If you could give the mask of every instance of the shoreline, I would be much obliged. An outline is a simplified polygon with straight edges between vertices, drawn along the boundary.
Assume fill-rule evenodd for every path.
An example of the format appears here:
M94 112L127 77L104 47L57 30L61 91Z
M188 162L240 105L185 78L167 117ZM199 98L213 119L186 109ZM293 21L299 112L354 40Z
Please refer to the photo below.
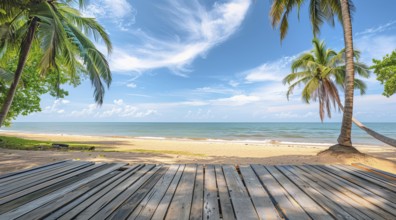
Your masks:
M186 137L178 137L144 136L135 136L113 135L81 135L77 134L55 133L37 133L29 131L19 131L1 130L0 128L0 137L3 133L6 136L11 136L15 135L15 137L19 136L23 138L24 137L36 136L55 137L75 137L83 139L88 137L89 138L115 138L137 140L153 140L176 141L180 142L187 141L201 142L212 143L222 143L253 144L261 144L265 145L269 144L290 145L294 145L301 146L305 145L312 146L324 146L328 147L336 143L318 142L304 142L285 140L281 140L267 139L263 140L243 139L234 139L208 138ZM359 147L387 147L387 145L369 144L365 144L359 143L354 145Z
M360 145L355 146L359 151L370 156L368 157L360 157L355 155L342 157L317 156L318 153L328 148L332 145L306 143L296 144L272 142L245 142L181 139L148 139L113 136L56 135L9 132L0 132L0 136L5 136L59 143L79 143L95 146L95 151L83 151L35 150L31 151L23 150L0 149L0 172L11 172L16 170L40 165L60 160L72 159L89 161L139 163L161 163L172 164L176 163L223 164L264 164L269 165L292 164L344 164L361 163L387 171L396 173L396 149L388 146ZM381 161L374 158L382 158Z

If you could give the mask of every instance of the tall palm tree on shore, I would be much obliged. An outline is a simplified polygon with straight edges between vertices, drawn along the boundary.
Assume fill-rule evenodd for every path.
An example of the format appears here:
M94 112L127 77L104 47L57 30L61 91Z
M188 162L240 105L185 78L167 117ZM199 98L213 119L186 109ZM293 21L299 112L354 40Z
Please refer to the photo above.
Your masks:
M304 102L309 103L312 101L319 102L319 113L321 121L323 121L325 116L331 117L331 109L345 110L339 97L338 88L344 89L346 72L345 63L345 49L338 52L327 48L324 42L314 38L312 42L314 47L311 51L303 54L293 61L291 68L292 72L283 79L283 83L290 85L286 95L288 99L293 92L296 86L304 85L301 95ZM356 119L352 118L353 122L359 127L375 138L389 145L396 147L396 140L389 138L370 129L365 126ZM355 60L354 65L357 74L364 78L369 78L369 67L359 61L360 52L355 50L354 53ZM360 90L360 94L364 94L366 90L366 85L362 80L355 78L354 83L355 88Z
M105 57L95 46L88 37L91 36L97 41L102 40L106 46L109 53L111 52L112 46L108 35L102 26L97 23L95 19L83 17L79 11L73 8L76 0L1 0L0 6L3 10L0 14L0 59L2 59L9 50L19 50L19 59L17 67L13 75L13 80L10 86L5 100L0 111L0 128L6 117L12 102L26 62L29 56L32 47L41 49L41 60L37 67L38 71L45 76L46 73L55 72L58 74L66 74L73 77L79 74L84 74L88 75L94 88L94 97L96 102L100 105L102 104L105 91L105 85L109 86L111 82L111 74L108 63ZM85 0L77 0L80 8L84 5ZM2 67L0 67L0 72L8 72ZM1 74L4 76L9 74Z
M345 96L345 101L341 131L337 140L340 145L347 146L352 146L351 136L353 109L354 85L354 56L352 32L351 15L354 10L354 6L351 0L309 0L309 13L314 35L315 36L319 33L320 27L324 21L327 21L334 25L334 18L337 17L343 27L346 59ZM288 27L288 16L294 8L300 9L302 4L308 0L273 0L270 12L270 16L272 20L272 26L275 27L279 25L281 41L283 40L287 33Z

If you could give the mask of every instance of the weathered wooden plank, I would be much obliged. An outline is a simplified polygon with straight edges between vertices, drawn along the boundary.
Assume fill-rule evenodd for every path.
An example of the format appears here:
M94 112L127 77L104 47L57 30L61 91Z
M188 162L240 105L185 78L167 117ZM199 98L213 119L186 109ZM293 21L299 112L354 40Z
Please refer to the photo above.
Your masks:
M378 180L356 172L351 171L342 166L336 165L332 165L332 166L337 168L343 171L356 176L365 180L376 184L393 192L396 192L396 187L383 182Z
M180 181L182 175L185 168L185 165L180 165L179 169L171 183L166 193L160 202L152 217L153 220L162 220L164 219L170 203L172 200L173 196Z
M317 166L316 166L312 168L314 168L321 171L322 172L327 175L338 180L345 185L344 189L345 188L359 196L364 199L368 201L382 209L396 216L396 203L390 203L386 200L381 197L380 197L368 190L362 187L334 174L325 168Z
M218 206L217 193L216 179L214 167L213 165L206 165L205 169L204 182L204 211L203 218L208 220L213 219L220 219L219 208Z
M4 197L12 194L26 189L39 184L56 178L73 172L82 168L87 167L93 164L94 163L80 162L75 162L73 163L68 165L61 168L49 171L44 174L22 179L9 185L8 187L0 187L0 197Z
M180 165L171 165L167 172L161 178L154 187L139 205L128 218L129 219L134 219L139 220L150 219L154 213L158 205L165 194L171 183L178 169L179 169Z
M350 173L357 173L363 175L368 177L366 178L371 178L377 181L380 181L391 186L392 187L396 187L396 179L392 180L391 180L388 178L382 177L384 176L376 175L375 173L366 171L366 170L359 169L355 167L349 166L342 166L345 170L349 170Z
M73 201L82 195L88 192L96 187L98 187L106 181L120 173L122 171L114 171L90 182L72 191L61 196L34 210L21 216L20 219L27 219L31 220L42 219L50 214L54 212L58 209L63 207L66 204Z
M335 182L340 186L342 187L342 192L347 193L352 192L353 194L349 197L353 199L363 205L364 205L367 210L370 210L380 216L381 216L386 219L396 219L396 215L395 208L382 203L383 202L377 201L381 198L378 197L372 198L369 196L375 196L375 195L369 192L362 191L365 190L348 181L335 175L334 174L332 179L334 183ZM326 171L321 170L322 172L319 171L321 169L315 169L320 172L317 172L323 176L327 176L332 174L327 173L329 172L323 173ZM309 166L312 169L314 169L313 167Z
M78 181L99 171L106 168L109 164L104 164L104 165L88 171L64 180L48 186L37 190L24 196L18 198L2 205L0 210L1 214L7 212L16 208L24 204L37 199L46 195L54 192L68 186L73 183Z
M191 210L192 198L194 190L192 186L194 186L197 165L193 164L188 164L184 170L183 175L179 183L170 205L165 219L171 220L176 219L174 220L181 219L189 219L190 212Z
M6 219L13 219L18 217L39 207L64 194L76 189L77 188L91 181L109 173L125 165L126 164L113 164L108 168L92 175L73 184L69 186L56 191L55 192L42 197L19 207L11 211L4 214L0 215L0 220L1 218Z
M358 163L359 164L354 164L352 165L362 169L364 168L366 170L370 170L368 171L374 172L378 175L380 175L391 180L396 180L396 174L395 174L381 170L368 166L364 164Z
M239 168L245 183L247 189L249 193L260 219L281 219L277 210L272 202L271 198L261 184L260 181L250 166L251 165L240 165Z
M296 166L285 166L289 171L296 174L296 175L301 176L303 180L326 197L335 202L343 209L349 213L354 217L358 219L372 219L359 210L359 204L352 200L342 193L334 189L334 188L327 184L327 181L321 180L314 178L311 173L301 169Z
M2 174L0 176L0 183L6 180L8 180L12 177L13 179L14 177L17 178L21 177L22 174L31 173L34 171L34 172L45 169L46 168L53 166L57 164L65 163L66 162L71 160L62 160L64 161L59 161L52 163L51 163L44 165L31 168L19 171Z
M93 165L82 169L73 168L78 162L61 163L35 170L5 177L12 184L8 189L0 187L0 194L17 189L21 190L4 198L0 197L0 203L21 192L26 193L0 205L0 219L72 219L104 219L163 219L167 218L180 219L232 219L236 218L241 219L277 219L281 217L295 219L324 219L330 216L337 219L396 219L395 192L388 186L394 186L392 179L352 167L338 166L276 166L244 165L239 167L241 174L232 166L223 167L210 165L204 170L202 165L194 166L194 171L190 175L184 165L171 165L172 169L160 168L149 169L139 175L137 171L147 165L135 166L135 170L108 170L112 165ZM247 213L233 214L239 199L240 204L250 207L243 210ZM298 212L296 214L285 210L285 204ZM272 206L270 212L266 211L266 205ZM27 194L26 189L37 188ZM82 215L90 209L89 215ZM122 190L116 188L123 184ZM267 214L276 214L272 218ZM28 183L22 185L23 179ZM71 168L78 171L70 172ZM212 201L208 207L208 201Z
M68 161L66 162L57 164L28 172L15 176L12 176L3 180L0 184L0 188L1 188L6 185L13 184L17 183L23 180L28 181L29 181L38 177L44 177L49 175L53 173L57 170L61 170L71 166L76 166L76 165L84 163L85 162L77 161Z
M73 218L78 219L82 219L82 220L86 219L95 218L94 216L102 218L105 218L116 208L131 195L131 190L129 189L136 190L136 186L139 186L145 182L159 167L156 168L154 165L144 165L146 166L139 170L136 174L131 176L107 193L76 216ZM66 214L60 219L68 219Z
M359 164L353 164L350 166L344 166L349 169L356 170L365 174L389 183L395 184L394 182L396 179L396 174L389 173L385 171L379 170L369 166L367 166L363 164L357 163Z
M229 220L235 219L235 216L233 208L229 194L228 189L223 172L221 165L215 165L215 169L217 185L219 196L221 210L223 220L224 219L231 219Z
M305 178L301 175L297 175L287 169L287 166L275 166L279 170L298 186L302 190L319 204L336 219L355 219L353 216L343 209L338 205L339 203L330 198L334 197L327 192L323 192L322 188L314 187L314 184L310 184L310 180Z
M286 218L291 219L312 219L305 212L296 202L292 202L292 200L289 200L287 192L283 188L265 168L264 166L260 165L251 165L254 171L261 181L263 185L270 194L277 204L276 203L277 208L281 211Z
M371 218L377 219L381 219L382 217L372 210L376 208L377 207L363 199L345 188L344 189L344 185L337 180L330 178L322 173L318 171L307 166L299 166L299 167L307 172L308 172L313 176L317 178L321 181L325 181L335 190L340 192L346 196L348 200L353 200L355 203L355 207L357 208ZM386 213L383 214L386 215Z
M319 166L322 168L344 179L348 180L348 181L368 190L372 192L377 195L377 196L385 199L391 202L396 198L396 193L393 192L387 189L368 181L366 181L358 177L338 169L336 167L326 166Z
M162 166L136 191L116 209L115 208L111 215L110 215L105 219L111 219L116 220L123 219L127 219L128 217L135 209L148 193L165 173L168 169L170 167L166 166Z
M198 165L197 170L197 172L195 180L193 197L190 215L190 220L203 220L203 210L204 182L204 170L203 165Z
M149 170L145 175L140 178L126 189L123 193L120 194L115 198L103 207L100 208L102 209L91 217L94 219L98 219L107 218L123 204L128 199L133 195L151 178L161 169L163 168L163 165L155 165L153 169ZM78 215L77 219L83 219L85 218L80 218Z
M396 186L396 178L391 178L393 177L387 176L385 175L372 170L362 169L364 168L351 167L349 166L345 168L347 168L353 171L355 171L368 176L375 179L382 181L387 184L389 184L393 186Z
M136 173L139 169L143 167L143 165L136 165L120 173L116 176L111 179L100 185L100 187L96 187L92 190L82 195L78 198L74 200L66 205L47 216L46 215L46 220L51 220L63 218L66 219L70 219L72 218L82 211L87 207L96 201L111 190L116 187L116 186L127 178Z
M66 166L69 164L73 163L75 161L66 161L63 163L57 163L50 166L46 166L42 168L31 170L33 171L27 171L17 175L7 177L2 180L0 180L0 188L5 187L7 187L17 182L19 182L26 178L28 178L34 176L38 176L50 171Z
M92 166L86 167L82 169L72 173L66 175L59 178L48 181L34 186L24 190L18 192L13 194L6 197L0 198L0 205L2 205L16 199L24 196L31 193L57 183L70 178L77 175L88 171L96 168L96 167L104 165L105 164L92 164Z
M224 165L223 170L226 182L234 209L235 215L237 219L258 219L258 217L252 202L245 188L241 179L234 166L228 165Z
M266 168L272 175L294 199L312 218L313 219L319 219L328 220L333 219L326 211L313 200L302 191L285 176L278 170L273 166L266 166Z

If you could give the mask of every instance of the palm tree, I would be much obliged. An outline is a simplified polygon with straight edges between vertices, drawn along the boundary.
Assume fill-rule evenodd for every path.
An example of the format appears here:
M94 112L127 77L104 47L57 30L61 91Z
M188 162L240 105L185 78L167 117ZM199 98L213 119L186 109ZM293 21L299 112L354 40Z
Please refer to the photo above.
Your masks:
M344 39L346 55L345 98L345 105L340 135L337 140L340 145L347 146L352 146L351 137L353 105L354 87L354 75L355 71L352 32L351 15L354 10L354 6L351 0L310 0L309 9L309 14L314 36L318 34L321 26L325 20L334 25L334 17L337 17L342 24L344 32ZM288 27L288 16L295 7L299 12L301 5L307 0L274 0L271 7L270 14L272 21L272 26L275 27L279 25L281 41L283 40L287 33Z
M105 83L109 87L111 80L111 74L108 63L105 57L95 46L88 37L92 36L97 41L102 40L106 46L110 54L112 47L109 37L102 26L97 23L95 19L83 17L80 12L70 6L75 4L73 0L39 0L35 1L19 0L1 0L0 7L7 13L0 13L0 59L4 58L8 51L18 49L20 52L17 67L5 101L2 106L0 113L0 126L3 124L12 102L26 62L30 54L31 48L39 48L41 60L37 66L38 71L44 75L48 73L66 74L73 78L79 74L84 74L88 75L94 88L94 93L95 101L100 105L102 104L105 91ZM85 0L78 0L80 7L83 7ZM0 72L8 72L4 68L0 67Z
M290 85L286 95L288 99L293 92L296 86L304 85L302 92L302 100L307 103L319 101L319 113L321 121L323 121L325 116L331 117L331 109L345 110L340 100L337 86L338 87L344 90L346 74L345 61L345 50L342 50L338 53L331 49L327 49L325 43L314 38L312 42L314 47L311 51L303 54L293 61L291 68L292 72L283 79L283 83ZM396 147L396 140L384 136L366 127L353 117L353 122L359 127L375 138L383 142ZM359 76L365 78L369 78L369 67L359 61L360 52L355 50L354 52L354 56L356 60L354 63L354 68ZM355 78L354 81L354 87L360 90L361 95L365 94L366 86L362 80Z

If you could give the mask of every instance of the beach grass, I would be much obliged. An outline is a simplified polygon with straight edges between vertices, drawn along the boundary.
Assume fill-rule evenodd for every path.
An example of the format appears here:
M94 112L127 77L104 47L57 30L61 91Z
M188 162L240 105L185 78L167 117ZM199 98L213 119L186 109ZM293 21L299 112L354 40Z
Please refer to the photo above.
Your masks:
M123 152L138 153L161 154L168 154L188 156L194 156L203 157L207 155L194 153L186 151L162 150L137 149L123 148L117 148L117 151L113 148L108 148L98 145L94 146L91 144L87 144L75 142L59 142L49 141L33 140L22 138L7 136L0 136L0 148L19 150L54 150L52 143L58 143L67 144L69 147L61 150L68 151L90 151L94 150L96 152Z
M54 149L52 145L54 143L58 143L56 142L45 141L33 140L25 139L16 137L4 136L0 136L0 148L12 149L21 150L52 150ZM88 151L94 149L92 148L92 144L74 143L76 142L63 143L62 141L62 144L67 144L68 146L67 150L73 150Z

